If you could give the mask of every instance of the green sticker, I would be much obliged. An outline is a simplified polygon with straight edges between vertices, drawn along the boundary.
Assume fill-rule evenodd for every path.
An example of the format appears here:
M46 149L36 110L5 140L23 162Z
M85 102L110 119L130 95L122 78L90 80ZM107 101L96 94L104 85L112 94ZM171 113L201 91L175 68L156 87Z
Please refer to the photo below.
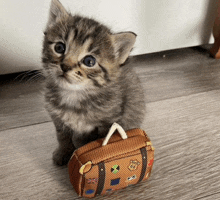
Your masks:
M117 174L120 169L119 165L115 165L111 168L111 172L115 174Z

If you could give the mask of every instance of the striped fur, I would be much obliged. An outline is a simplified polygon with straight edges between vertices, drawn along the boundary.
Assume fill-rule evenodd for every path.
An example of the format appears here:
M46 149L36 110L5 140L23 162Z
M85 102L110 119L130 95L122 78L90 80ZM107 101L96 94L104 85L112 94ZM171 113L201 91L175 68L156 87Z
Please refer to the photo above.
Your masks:
M55 163L61 165L66 164L74 149L79 147L91 141L106 135L109 128L113 122L117 122L127 129L139 127L143 118L145 109L144 96L143 91L138 78L129 66L123 65L127 58L132 48L135 41L136 35L130 32L114 34L105 26L92 19L76 15L75 17L68 13L58 0L52 0L49 20L46 28L43 46L43 54L42 58L46 79L46 94L45 92L46 107L53 121L57 131L57 137L59 145L53 156ZM89 67L84 64L83 59L87 56L92 56L96 61L94 66ZM58 42L65 44L65 52L61 54L56 52L55 47Z

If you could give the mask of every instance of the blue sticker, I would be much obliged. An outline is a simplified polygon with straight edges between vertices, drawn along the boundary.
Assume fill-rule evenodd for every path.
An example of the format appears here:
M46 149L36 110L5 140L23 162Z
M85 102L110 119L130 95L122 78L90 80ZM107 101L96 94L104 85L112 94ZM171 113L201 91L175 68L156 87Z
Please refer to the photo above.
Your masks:
M120 182L120 178L115 179L111 180L111 186L118 185Z
M85 193L88 195L93 194L95 191L91 189L87 190Z

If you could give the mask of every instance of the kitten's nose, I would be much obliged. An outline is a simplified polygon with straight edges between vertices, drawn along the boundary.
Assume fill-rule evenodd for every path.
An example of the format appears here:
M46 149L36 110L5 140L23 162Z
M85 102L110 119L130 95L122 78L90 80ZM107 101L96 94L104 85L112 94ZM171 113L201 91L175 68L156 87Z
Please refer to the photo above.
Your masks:
M72 69L70 66L63 64L59 65L61 66L61 68L64 73L67 72Z

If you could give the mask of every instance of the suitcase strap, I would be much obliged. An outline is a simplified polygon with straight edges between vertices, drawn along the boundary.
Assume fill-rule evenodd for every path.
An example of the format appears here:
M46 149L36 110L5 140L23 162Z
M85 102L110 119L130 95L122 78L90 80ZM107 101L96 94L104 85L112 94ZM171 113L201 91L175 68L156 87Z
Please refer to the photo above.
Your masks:
M102 162L98 164L99 173L99 177L98 182L96 194L96 195L94 196L99 195L101 194L105 184L105 166L104 162Z
M142 157L142 169L140 177L138 182L141 182L143 179L145 175L147 167L147 152L145 147L144 147L140 149Z

